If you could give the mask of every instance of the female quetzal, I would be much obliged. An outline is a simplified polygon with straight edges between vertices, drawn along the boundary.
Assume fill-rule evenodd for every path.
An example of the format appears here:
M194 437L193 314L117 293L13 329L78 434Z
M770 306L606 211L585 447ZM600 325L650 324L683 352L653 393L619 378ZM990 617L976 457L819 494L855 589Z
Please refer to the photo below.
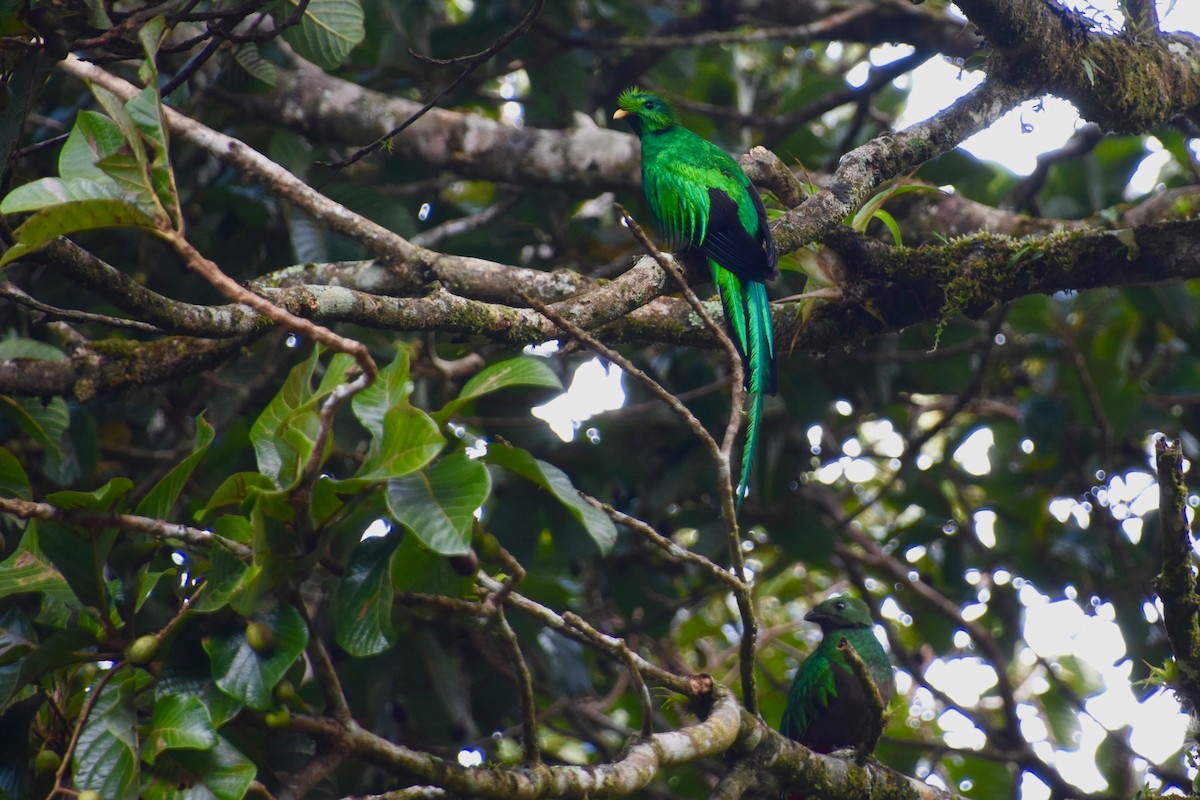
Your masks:
M741 357L751 404L737 500L739 506L745 496L759 436L764 394L776 393L776 361L769 301L764 282L777 276L777 255L760 195L736 161L720 148L680 125L675 111L660 96L632 87L620 96L614 119L627 119L641 143L643 188L657 228L672 248L697 251L706 258L723 307L726 325Z
M819 645L802 663L794 677L780 725L780 732L816 752L826 753L863 744L871 725L871 715L875 713L862 684L837 646L843 638L847 640L867 667L886 707L895 691L891 665L887 654L874 634L873 622L867 605L853 596L841 595L832 597L815 606L804 618L820 625L823 637Z

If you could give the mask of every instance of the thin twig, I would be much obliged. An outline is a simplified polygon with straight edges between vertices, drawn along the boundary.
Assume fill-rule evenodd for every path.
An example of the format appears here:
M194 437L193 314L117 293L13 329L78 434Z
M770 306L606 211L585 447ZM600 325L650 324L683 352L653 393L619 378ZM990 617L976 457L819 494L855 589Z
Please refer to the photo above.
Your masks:
M62 756L61 764L56 772L53 786L48 796L48 800L65 791L62 784L66 771L71 765L73 753L77 745L82 731L91 712L107 684L118 671L124 666L124 662L117 662L99 678L96 684L87 694L87 698L82 708L77 722Z
M293 605L303 618L309 631L306 649L313 672L326 699L327 706L326 713L341 726L346 727L353 725L353 717L338 675L316 625L310 616L303 601L297 600Z
M640 519L624 513L581 491L581 497L591 505L602 511L616 523L627 527L663 551L667 556L676 561L697 566L709 576L725 584L735 592L747 591L747 585L730 571L722 567L704 556L694 552L657 532L652 526Z
M359 341L342 336L325 327L296 316L245 288L225 274L218 265L206 258L188 242L181 232L171 230L158 230L159 235L174 247L191 269L199 274L229 299L248 307L278 324L312 341L323 344L333 350L351 355L358 363L366 379L349 394L359 391L372 383L377 376L378 369L366 346Z
M635 661L631 650L623 644L621 650L621 654L626 666L641 707L642 717L640 733L644 739L648 739L653 733L653 706L650 693Z
M857 749L857 755L860 761L868 757L874 752L883 730L883 718L885 707L881 694L869 669L848 639L843 637L838 643L837 648L839 652L848 662L866 697L869 708L869 726Z
M545 0L535 0L534 5L522 20L511 30L483 51L469 56L440 61L420 56L410 50L411 54L417 58L443 64L451 64L459 60L465 60L469 62L466 68L431 100L397 127L361 148L348 158L327 165L336 170L344 169L379 149L387 142L412 125L440 102L442 98L459 86L477 68L525 33L542 10Z
M850 9L838 12L816 22L802 25L762 28L745 31L714 31L687 35L607 38L576 36L565 37L570 43L593 48L624 48L641 50L662 49L669 50L725 44L763 42L786 39L790 45L800 45L816 39L830 36L841 26L850 24L859 18L873 12L871 6L857 6Z
M500 637L506 646L514 673L514 679L520 692L523 760L525 764L535 764L540 762L540 755L537 737L537 713L534 697L531 675L520 648L517 636L507 621L502 605L497 605L494 618L500 633Z
M161 333L163 329L142 321L125 319L101 314L60 308L41 302L11 283L0 284L0 296L6 297L21 305L44 314L51 319L70 320L78 322L96 323L113 327L153 333Z
M620 204L616 204L625 224L665 272L674 278L688 303L701 318L707 328L724 348L733 378L731 382L731 412L715 464L717 468L723 515L726 525L731 566L742 587L734 591L742 624L740 643L740 660L743 703L752 714L757 712L757 694L754 676L754 663L758 626L753 604L753 594L746 588L747 578L738 522L730 454L744 421L742 411L746 398L745 379L741 357L725 329L717 324L691 288L675 260L669 259L656 247L633 217Z
M194 547L222 546L242 560L250 558L251 550L245 545L208 531L147 517L129 514L102 512L84 509L63 509L47 503L27 501L16 498L0 498L0 513L7 513L22 519L38 519L71 523L90 529L115 528L126 531L147 534L159 539L179 541Z

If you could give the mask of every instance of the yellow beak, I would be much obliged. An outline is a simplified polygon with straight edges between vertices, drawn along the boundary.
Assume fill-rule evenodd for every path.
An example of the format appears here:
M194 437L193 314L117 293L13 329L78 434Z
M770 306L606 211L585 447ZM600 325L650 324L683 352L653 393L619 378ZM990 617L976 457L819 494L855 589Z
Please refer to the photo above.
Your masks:
M624 108L618 108L613 115L613 119L622 119L631 115Z

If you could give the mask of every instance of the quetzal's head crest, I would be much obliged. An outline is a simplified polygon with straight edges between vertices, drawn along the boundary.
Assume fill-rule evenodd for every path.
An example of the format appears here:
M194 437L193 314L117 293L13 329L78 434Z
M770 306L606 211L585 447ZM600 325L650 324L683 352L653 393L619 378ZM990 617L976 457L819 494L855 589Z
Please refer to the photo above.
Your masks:
M621 94L618 100L618 110L613 114L614 119L626 119L638 135L664 130L678 124L678 118L674 110L666 100L655 94L633 86Z
M824 633L833 630L861 627L873 627L873 622L868 606L861 600L850 595L836 595L823 601L811 609L805 617L806 621L817 622Z

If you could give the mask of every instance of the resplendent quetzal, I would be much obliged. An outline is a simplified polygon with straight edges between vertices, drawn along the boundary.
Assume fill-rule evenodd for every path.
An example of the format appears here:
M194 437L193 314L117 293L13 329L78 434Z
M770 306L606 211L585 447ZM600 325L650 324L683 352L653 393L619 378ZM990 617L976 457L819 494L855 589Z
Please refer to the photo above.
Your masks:
M815 606L804 618L820 625L823 636L822 641L800 666L792 682L780 727L782 733L816 752L828 753L862 744L871 725L872 704L846 658L838 649L839 642L846 638L867 667L886 707L894 692L893 675L889 657L875 635L869 609L863 601L847 594L829 598Z
M743 362L746 389L750 396L750 409L737 498L738 507L746 494L759 437L764 394L776 394L776 362L770 305L764 282L777 276L777 255L760 195L736 161L728 153L679 124L675 110L659 96L633 87L620 95L614 119L626 119L641 142L643 188L657 228L671 248L697 251L706 258L723 307L726 326Z

